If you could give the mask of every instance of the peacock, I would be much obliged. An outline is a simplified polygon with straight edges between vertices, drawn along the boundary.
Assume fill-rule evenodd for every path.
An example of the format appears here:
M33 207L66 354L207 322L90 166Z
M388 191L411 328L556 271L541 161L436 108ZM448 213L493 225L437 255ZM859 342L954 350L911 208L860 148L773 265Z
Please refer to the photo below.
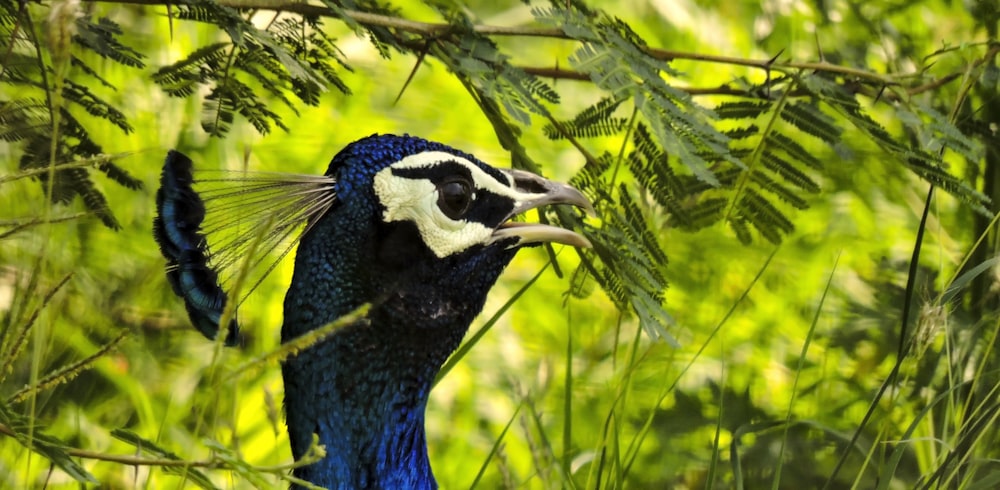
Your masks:
M192 160L173 150L167 155L158 192L154 234L167 263L167 278L177 296L183 298L192 324L211 339L223 331L228 345L240 342L236 317L220 328L228 298L221 272L257 250L297 241L293 277L285 298L281 342L288 342L369 304L365 316L282 362L284 406L293 457L300 459L310 447L315 433L327 452L321 461L294 470L295 477L330 489L431 489L437 486L429 463L424 425L425 408L432 383L447 357L456 349L502 271L521 247L548 242L589 248L586 237L564 228L511 220L521 213L544 205L569 204L592 212L591 202L577 189L525 171L495 168L460 150L413 136L376 134L348 144L333 158L324 176L285 174L250 174L237 178L239 185L196 191ZM211 236L221 229L240 230L210 247ZM223 218L210 228L205 218L217 208ZM249 225L226 216L256 214ZM229 176L213 180L232 185ZM267 273L273 266L258 265Z

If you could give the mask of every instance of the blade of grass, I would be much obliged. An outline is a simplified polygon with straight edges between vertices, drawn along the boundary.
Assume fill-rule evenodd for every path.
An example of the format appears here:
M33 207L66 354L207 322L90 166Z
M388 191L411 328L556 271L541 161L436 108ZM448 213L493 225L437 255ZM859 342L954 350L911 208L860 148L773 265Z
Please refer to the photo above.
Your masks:
M621 395L620 390L605 419L602 429L602 436L597 445L595 452L598 456L595 458L596 464L591 463L591 468L588 474L588 481L584 488L600 488L600 483L603 476L603 472L607 454L606 443L614 414L614 407ZM623 315L619 312L616 323L615 346L618 345L619 334L621 330L621 325L623 321ZM626 374L631 368L626 368ZM615 352L618 352L616 347Z
M776 247L762 265L748 285L713 329L694 355L681 370L677 377L661 391L655 403L649 406L654 407L659 407L670 393L672 393L683 377L693 366L713 339L736 311L737 307L744 302L755 285L761 278L778 251ZM650 410L642 428L630 444L628 452L630 456L626 465L626 472L630 469L638 455L640 442L645 438L652 426L656 410Z
M600 443L602 450L601 464L609 460L612 465L608 474L609 488L621 488L625 474L623 466L620 435L621 431L621 417L618 412L619 408L623 410L628 404L628 396L631 391L634 372L645 357L637 358L643 329L638 327L629 347L627 367L614 402L611 407L606 423L604 438ZM610 454L606 450L607 440L610 440ZM596 481L600 485L600 480Z
M838 267L841 253L838 253L821 296L801 350L791 390L791 394L785 419L785 424L783 432L772 485L772 490L778 490L780 486L780 480L785 449L787 443L788 429L792 420L793 408L796 397L799 380L804 367L809 347L814 336L818 322L831 287L833 279Z
M995 426L1000 419L1000 402L995 402L997 394L1000 389L1000 383L997 383L992 391L985 396L983 402L972 411L974 415L967 418L962 428L960 438L948 458L954 460L953 464L947 465L951 470L947 477L942 482L942 488L961 488L965 485L958 484L952 485L951 481L958 477L966 481L976 472L966 470L973 467L974 462L970 461L977 445L985 439L990 432L990 428ZM991 446L995 445L994 439L986 442ZM962 477L958 474L962 472Z
M177 454L150 441L129 430L119 428L111 430L111 435L115 438L135 447L138 453L148 453L153 455L158 458L175 461L179 461L183 460ZM186 465L184 470L186 477L199 487L213 490L217 488L206 475L195 468ZM164 466L165 472L170 473L179 474L180 470L176 467L172 466Z
M720 440L722 429L722 425L723 415L726 408L725 402L726 398L723 390L726 380L726 370L724 341L720 339L720 369L719 378L721 383L720 387L719 405L715 425L715 430L713 438L713 448L712 457L709 464L708 474L705 481L707 489L714 488L719 463L720 447ZM738 490L743 490L742 473L739 469L739 462L738 455L734 454L733 460L734 468L734 487Z
M899 374L907 349L907 326L912 308L912 300L915 286L920 253L922 246L933 195L934 186L930 185L928 190L910 261L907 281L905 289L900 327L900 339L897 351L897 359L892 369L874 397L861 421L856 429L849 445L843 451L822 489L828 490L845 463L851 448L858 440L877 409L882 398L890 386L894 385Z
M1000 487L1000 471L993 471L981 479L967 486L965 490L992 490Z
M903 444L897 443L893 452L888 461L879 469L879 483L875 490L887 490L892 482L892 476L905 455L907 450L907 444ZM916 415L902 435L900 442L906 442L910 440L918 427L920 422L929 414L937 404L948 398L952 391L958 390L962 386L952 386L947 390L937 395L922 409Z
M541 448L533 448L533 454L539 474L545 475L550 466L558 470L561 474L563 481L559 488L575 488L575 485L568 483L570 481L569 474L563 470L562 465L554 465L547 463L558 460L552 445L546 434L541 417L531 400L525 400L524 405L533 424L539 435L539 439L541 444ZM544 449L545 455L537 455L539 449ZM552 488L551 482L544 482L549 483L548 487Z
M12 437L26 449L29 455L37 453L50 462L52 466L59 468L76 481L83 483L99 484L98 480L82 466L73 459L74 454L69 446L61 440L44 432L44 428L35 421L33 416L23 416L10 411L4 404L0 403L0 433Z
M563 419L562 449L563 453L561 460L562 471L565 476L565 480L570 488L576 488L575 482L572 477L572 423L573 405L572 400L574 383L573 368L573 345L572 310L567 307L567 335L565 359L564 395L562 421Z
M473 481L469 486L470 490L476 488L483 476L490 462L496 454L505 436L516 419L523 405L523 404L517 406L508 422L495 441L489 453L477 473Z

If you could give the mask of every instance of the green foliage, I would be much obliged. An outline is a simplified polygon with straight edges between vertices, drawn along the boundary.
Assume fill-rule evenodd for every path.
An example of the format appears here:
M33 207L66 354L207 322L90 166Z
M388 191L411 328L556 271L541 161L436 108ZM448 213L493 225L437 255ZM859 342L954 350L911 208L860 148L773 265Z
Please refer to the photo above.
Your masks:
M510 57L499 50L497 44L487 37L475 33L470 22L466 19L460 17L452 27L456 32L447 38L438 38L429 48L433 53L482 97L506 111L506 115L523 125L530 124L531 115L547 116L549 112L543 102L558 103L559 99L558 94L545 83L510 63Z
M170 95L184 97L192 96L200 86L206 85L212 88L203 103L202 128L211 136L223 136L231 129L236 113L245 118L261 133L269 133L273 125L288 131L280 115L269 108L269 101L264 95L281 102L295 112L295 106L285 93L291 94L307 105L319 104L319 94L331 87L346 94L351 93L338 73L337 68L350 69L344 62L333 40L320 29L314 17L274 19L265 29L257 28L240 10L212 2L192 2L178 5L177 18L217 25L229 35L230 42L212 44L196 50L184 59L161 68L153 74L153 80Z
M131 189L139 189L142 183L108 158L77 115L77 110L108 122L127 134L133 130L121 111L92 92L85 83L66 76L65 64L70 64L70 75L95 80L107 87L112 87L84 59L70 52L70 46L55 44L48 61L39 54L47 39L40 37L32 11L27 4L5 1L0 3L0 52L4 53L0 78L0 84L21 88L21 97L12 99L0 98L0 140L11 142L22 142L24 149L18 164L21 170L52 169L48 172L35 174L53 203L67 204L79 195L87 210L96 214L106 226L115 229L121 228L104 195L95 185L87 167L55 168L60 164L83 160L98 162L93 166L117 183ZM142 55L115 40L122 32L120 26L108 18L95 19L90 16L73 12L69 16L50 18L48 35L61 31L72 38L74 47L127 66L143 68Z
M23 388L16 393L0 401L0 421L4 435L14 438L21 446L42 456L68 474L71 478L82 483L99 483L95 477L71 458L67 451L71 445L44 432L45 428L39 425L36 420L11 410L10 405L22 402L27 397L32 396L40 389L46 389L66 382L95 360L96 356L77 362L72 366L61 369L46 376L33 386ZM0 334L0 359L5 360L0 370L0 381L6 380L14 367L14 363L22 354L27 344L28 339L42 311L50 302L55 294L64 286L71 277L67 276L43 296L41 302L34 306L33 310L19 318L7 312Z
M582 42L569 61L575 68L588 75L595 84L616 98L631 100L639 114L643 116L659 146L669 153L678 155L682 164L698 178L714 185L718 183L705 158L706 155L716 155L728 161L726 136L710 124L711 112L694 102L689 95L668 84L662 75L675 76L679 74L661 60L651 56L645 48L645 43L628 25L619 19L602 14L589 17L586 12L570 8L553 7L548 9L538 8L533 10L536 20L545 25L558 26L569 36ZM591 110L598 111L595 105Z

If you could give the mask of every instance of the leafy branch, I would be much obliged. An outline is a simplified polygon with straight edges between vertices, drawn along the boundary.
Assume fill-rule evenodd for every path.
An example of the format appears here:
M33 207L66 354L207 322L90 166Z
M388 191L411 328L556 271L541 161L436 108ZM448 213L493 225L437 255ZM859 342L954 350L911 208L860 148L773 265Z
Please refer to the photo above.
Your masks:
M459 9L433 5L447 22L419 22L401 17L393 7L373 1L326 2L322 5L272 0L223 0L215 2L128 0L119 3L168 6L171 18L217 25L230 39L197 48L183 59L158 69L152 77L170 96L193 97L207 87L201 126L211 135L224 136L239 115L263 134L286 125L270 103L277 100L294 112L298 103L317 105L320 93L330 87L349 93L338 72L350 67L322 26L322 19L337 19L372 42L384 57L396 52L417 56L415 69L435 59L459 78L493 125L498 138L511 153L514 166L528 168L536 166L519 141L522 129L538 117L547 122L545 135L571 143L587 162L576 182L602 204L601 227L591 231L597 257L585 257L584 268L623 309L632 309L654 337L667 337L669 321L659 316L665 283L661 225L693 231L724 221L739 240L748 244L756 235L776 244L794 230L793 212L809 207L810 198L821 192L828 161L865 142L882 150L895 163L952 194L978 212L987 213L987 198L946 169L943 147L972 162L981 156L981 147L946 120L913 101L915 95L936 90L993 62L1000 50L997 44L968 45L962 51L983 50L974 60L938 78L931 78L927 67L896 75L822 61L810 62L746 58L653 48L624 21L575 1L532 7L535 26L484 26ZM713 87L678 87L667 81L684 76L671 66L677 59L765 70L766 79L759 84L744 80ZM575 47L564 68L521 67L498 41L506 36L569 41ZM561 98L545 78L585 81L602 90L602 98L570 119L561 120L553 113ZM891 102L916 132L920 122L930 122L921 145L914 146L909 132L891 133L877 118L878 102ZM127 130L123 117L75 85L71 95L89 110ZM584 139L620 138L620 157L593 156ZM104 42L124 64L139 59L119 44ZM695 100L697 95L726 96L713 107ZM571 224L580 220L559 210L552 219ZM67 133L82 134L71 115L66 115ZM71 193L54 192L53 198L64 203ZM28 146L28 152L44 156L42 149ZM844 140L848 131L858 142ZM945 48L926 59L944 55Z
M888 74L821 61L816 62L780 61L777 56L767 59L758 59L649 47L643 47L643 51L654 59L666 62L680 60L697 61L790 73L806 70L852 78L879 89L886 87L905 87L906 95L915 95L936 89L961 77L964 71L959 70L926 82L924 70L897 74ZM220 0L215 2L220 6L251 11L265 10L297 14L307 17L324 17L337 18L352 25L387 28L400 33L416 34L423 38L438 38L453 32L455 26L448 23L421 22L395 16L349 9L334 8L285 0ZM469 31L477 35L492 37L513 37L544 38L558 40L577 40L560 27L504 26L470 24ZM589 77L585 72L556 67L521 67L525 72L545 78L590 81ZM735 95L756 96L753 91L736 87L722 86L715 88L699 88L685 89L696 95ZM89 0L87 1L143 5L172 5L176 3L163 0ZM992 45L990 51L978 61L995 58L997 46ZM908 80L922 82L909 86L903 84ZM951 51L955 48L942 48L939 52ZM965 47L974 47L981 44L974 43ZM806 91L795 95L807 95ZM862 86L855 85L859 91Z
M97 215L106 226L116 229L120 227L104 196L96 187L87 168L65 165L71 162L102 157L103 151L76 114L81 111L92 117L106 121L126 134L132 131L124 113L97 95L86 83L73 78L96 79L103 87L111 86L86 62L73 52L73 48L89 51L120 64L137 68L143 66L142 55L118 42L116 38L123 33L119 25L106 18L95 19L80 12L73 11L49 18L48 43L40 33L28 4L4 0L0 4L0 50L3 54L0 73L0 84L17 87L17 98L0 97L0 141L23 143L24 150L19 161L20 170L33 174L44 186L49 199L56 203L68 203L79 196L87 210ZM110 159L103 159L94 168L116 183L130 189L139 189L143 184ZM42 46L49 46L50 56L47 61L42 54Z

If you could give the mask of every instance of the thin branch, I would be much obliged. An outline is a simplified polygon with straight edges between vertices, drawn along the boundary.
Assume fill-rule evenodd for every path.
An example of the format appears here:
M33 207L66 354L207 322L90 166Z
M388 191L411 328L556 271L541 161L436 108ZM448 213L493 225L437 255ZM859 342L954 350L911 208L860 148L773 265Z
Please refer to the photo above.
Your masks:
M359 24L372 27L382 27L429 36L440 35L452 30L454 26L444 23L435 23L423 22L366 12L345 9L340 11L347 17ZM297 1L279 0L217 0L219 5L233 8L251 10L268 10L294 13L308 16L339 17L338 13L326 7ZM557 38L573 40L561 30L553 28L512 27L483 25L474 25L473 31L483 35ZM121 4L154 5L171 5L170 0L85 0L92 2L105 2Z
M99 165L104 164L123 157L131 155L131 152L124 152L115 154L100 154L92 157L54 165L55 170L60 171L75 168L95 168ZM38 176L49 172L49 168L28 168L30 169L19 170L16 174L0 175L0 185L10 182L26 178Z
M22 220L17 219L11 220L0 220L0 227L11 227L0 233L0 241L8 237L25 230L31 227L49 223L59 223L79 219L92 214L88 212L83 212L64 216L54 217L47 219L40 217L26 218Z
M223 462L214 460L204 461L189 461L169 459L147 458L130 455L108 454L76 448L64 447L60 449L70 456L129 465L145 466L213 468L220 467ZM14 430L0 422L0 433L17 439L19 435Z
M579 71L565 69L557 67L518 67L526 73L540 77L558 80L591 81L591 77L587 74Z
M591 81L590 75L582 72L555 67L517 67L530 75L556 80ZM744 88L738 88L726 85L721 85L717 87L686 87L672 86L672 88L686 93L690 95L726 95L752 97L759 98L760 94L752 89ZM808 95L804 91L801 95Z
M880 87L900 86L903 80L923 78L922 72L894 74L883 74L853 67L833 64L825 61L811 62L781 62L774 59L755 59L655 48L644 48L648 55L662 61L685 60L706 62L786 72L813 71L836 74L841 76L868 81ZM228 7L249 10L267 10L293 13L302 15L339 18L341 14L358 24L371 27L382 27L429 37L442 36L455 28L452 24L424 22L379 14L346 9L336 12L326 7L293 0L218 0L218 4ZM576 40L558 28L519 26L514 27L476 24L471 27L473 32L488 36L503 36L536 37L572 41ZM588 81L590 77L582 73L556 68L528 68L529 73L549 78ZM961 73L953 73L932 82L907 89L907 94L912 95L934 89L959 77ZM704 89L687 89L693 95L750 95L745 91L723 87ZM170 0L85 0L92 2L106 2L122 4L153 5L171 5ZM994 46L986 59L996 54Z
M159 458L151 458L133 455L117 454L111 454L71 447L58 447L66 454L73 457L116 463L134 466L179 467L215 469L223 469L231 467L223 459L215 457L208 460L186 460ZM265 473L275 473L284 472L302 465L302 461L270 466L253 466L255 470ZM5 424L0 423L0 434L15 438L19 437L18 433Z
M522 71L535 76L557 80L590 81L590 76L583 72L556 67L519 67ZM726 85L715 87L672 87L691 95L728 95L760 98L760 93L752 89L737 88ZM963 76L970 67L963 68L923 84L903 88L905 94L911 96L935 90ZM856 81L844 84L844 88L853 93L857 93L872 97L876 97L890 85L901 86L901 82L893 82L885 84L878 84L877 90ZM815 71L870 73L825 63L788 63L781 66L812 66ZM1000 46L994 46L984 55L972 63L971 68L977 68L1000 53ZM897 94L885 93L881 99L889 101L895 101L901 99ZM795 97L812 95L810 91L798 90L789 95ZM895 78L901 79L916 75L896 75ZM832 71L828 68L840 68ZM737 58L727 58L732 61ZM756 66L749 63L747 66Z

